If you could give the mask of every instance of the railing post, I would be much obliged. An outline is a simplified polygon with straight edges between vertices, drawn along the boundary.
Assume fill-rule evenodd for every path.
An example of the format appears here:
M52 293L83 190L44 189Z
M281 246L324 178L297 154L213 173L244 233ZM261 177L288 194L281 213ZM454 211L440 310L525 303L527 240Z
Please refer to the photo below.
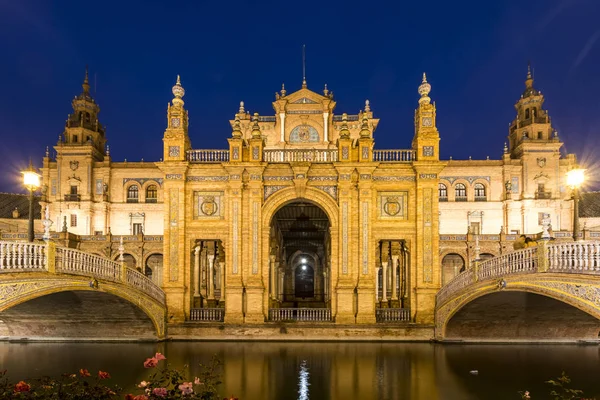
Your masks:
M537 272L547 272L549 268L548 247L548 240L539 240L537 247Z
M53 241L48 241L46 247L46 270L50 273L55 273L56 269L56 245Z

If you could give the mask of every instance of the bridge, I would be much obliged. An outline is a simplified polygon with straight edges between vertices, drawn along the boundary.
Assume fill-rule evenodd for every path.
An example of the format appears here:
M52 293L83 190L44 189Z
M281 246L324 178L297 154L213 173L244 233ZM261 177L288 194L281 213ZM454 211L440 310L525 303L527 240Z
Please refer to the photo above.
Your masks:
M44 243L26 243L0 241L0 336L49 336L58 337L80 331L80 336L93 337L123 337L119 327L128 327L132 336L143 336L141 330L153 331L156 338L164 338L166 334L166 299L163 290L143 274L121 263L99 256L68 248L58 247L52 242ZM57 322L67 324L65 329L57 331L54 327ZM46 321L47 325L39 328L40 321ZM108 324L102 321L103 317L110 320ZM132 326L138 330L132 333ZM136 325L136 320L143 322ZM59 313L54 311L63 308Z
M515 251L478 263L457 276L439 291L436 298L435 321L435 335L437 340L534 340L551 341L574 340L598 340L600 335L600 242L564 242L540 241L537 246Z

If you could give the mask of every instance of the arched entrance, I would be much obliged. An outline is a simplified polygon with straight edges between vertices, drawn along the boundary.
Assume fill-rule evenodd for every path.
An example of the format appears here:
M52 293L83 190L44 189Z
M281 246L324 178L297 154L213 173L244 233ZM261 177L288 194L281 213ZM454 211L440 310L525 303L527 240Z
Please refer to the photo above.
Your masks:
M157 253L155 254L151 254L146 260L145 270L144 274L154 281L157 285L162 286L162 277L163 259L163 255Z
M465 262L462 256L458 254L454 253L450 253L443 257L442 262L442 285L446 284L461 272L465 269Z
M299 199L287 203L276 211L271 221L269 243L270 265L269 274L270 278L269 287L270 302L269 307L273 309L330 309L330 262L331 248L330 221L324 210L317 204L304 199ZM296 311L291 316L285 319L295 319Z

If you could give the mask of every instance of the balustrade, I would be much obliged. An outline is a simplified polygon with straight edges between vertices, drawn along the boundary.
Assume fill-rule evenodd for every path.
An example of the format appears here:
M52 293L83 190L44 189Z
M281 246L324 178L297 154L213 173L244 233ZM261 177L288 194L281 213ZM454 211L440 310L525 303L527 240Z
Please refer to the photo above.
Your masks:
M274 309L269 309L269 320L275 322L295 321L312 322L332 322L331 310L326 308L276 308Z
M229 150L198 149L200 150L187 150L187 160L191 162L204 163L212 163L229 162Z
M198 308L190 310L190 320L193 321L221 322L223 322L224 318L225 310L222 308Z
M373 161L380 162L411 162L416 160L415 151L410 149L406 150L399 149L401 150L373 150Z
M319 163L334 162L338 161L338 149L286 149L284 150L264 150L263 157L265 162L278 163L301 162L308 162Z
M9 242L0 242L0 272L13 272L39 270L46 271L46 249L44 244Z
M376 310L376 322L410 322L410 309L404 308L381 308Z

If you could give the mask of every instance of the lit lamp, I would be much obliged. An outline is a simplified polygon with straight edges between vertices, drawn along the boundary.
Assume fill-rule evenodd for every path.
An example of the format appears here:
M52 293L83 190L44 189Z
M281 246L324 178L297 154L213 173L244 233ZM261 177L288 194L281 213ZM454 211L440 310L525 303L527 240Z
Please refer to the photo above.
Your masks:
M573 240L578 242L579 238L579 189L583 183L585 179L585 169L571 169L567 174L567 184L573 191L574 208L573 227Z
M25 187L29 190L29 208L28 239L29 243L34 241L34 222L33 209L34 193L40 186L40 179L41 175L36 172L30 160L29 167L27 170L21 172L23 175L23 183Z

